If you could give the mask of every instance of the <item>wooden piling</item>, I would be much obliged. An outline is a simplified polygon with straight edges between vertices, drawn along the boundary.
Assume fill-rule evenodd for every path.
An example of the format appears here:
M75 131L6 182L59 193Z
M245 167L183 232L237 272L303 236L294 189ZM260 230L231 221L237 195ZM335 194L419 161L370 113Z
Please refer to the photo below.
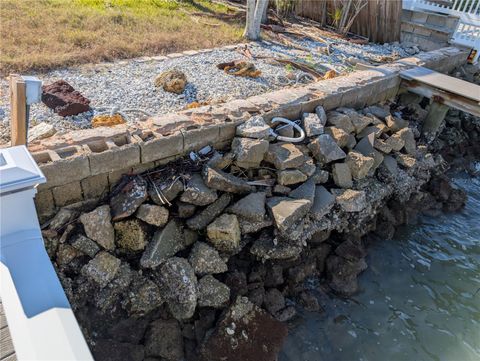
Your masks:
M27 145L27 116L26 93L26 85L22 77L17 74L11 74L9 78L10 92L11 116L11 146L23 145Z

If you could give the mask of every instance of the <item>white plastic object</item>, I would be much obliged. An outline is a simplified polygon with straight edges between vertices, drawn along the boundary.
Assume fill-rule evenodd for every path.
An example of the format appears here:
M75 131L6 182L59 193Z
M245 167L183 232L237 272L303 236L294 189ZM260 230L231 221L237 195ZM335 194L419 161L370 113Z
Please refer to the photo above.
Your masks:
M290 125L297 130L300 134L300 136L296 138L280 136L272 129L270 129L270 134L276 139L282 141L296 143L303 141L305 139L305 135L304 131L299 125L292 121L288 119L280 117L274 117L271 121L272 124L279 123L279 122L284 123Z
M93 360L91 354L45 248L33 200L36 193L36 185L45 182L45 178L25 146L0 149L0 293L17 360Z
M25 82L26 88L26 104L29 105L41 102L42 86L42 81L36 77L32 76L22 76L23 81Z

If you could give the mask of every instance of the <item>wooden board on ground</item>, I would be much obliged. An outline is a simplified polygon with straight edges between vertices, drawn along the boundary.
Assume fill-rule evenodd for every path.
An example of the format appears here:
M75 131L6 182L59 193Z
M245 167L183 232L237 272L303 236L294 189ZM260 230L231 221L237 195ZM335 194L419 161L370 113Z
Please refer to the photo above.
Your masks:
M6 320L4 310L2 304L0 300L0 361L13 361L17 360L15 353L14 348L11 337Z

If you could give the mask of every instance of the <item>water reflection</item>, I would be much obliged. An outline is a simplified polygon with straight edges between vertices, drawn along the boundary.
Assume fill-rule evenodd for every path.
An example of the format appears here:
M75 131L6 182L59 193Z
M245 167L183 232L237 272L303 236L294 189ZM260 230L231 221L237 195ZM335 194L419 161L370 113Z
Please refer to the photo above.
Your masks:
M434 217L423 217L418 225L403 228L397 232L394 240L375 242L369 246L368 269L360 278L361 292L351 300L345 301L318 293L326 312L322 314L303 313L291 331L279 361L480 361L480 179L459 176L455 180L456 184L467 191L469 197L466 207L462 212Z

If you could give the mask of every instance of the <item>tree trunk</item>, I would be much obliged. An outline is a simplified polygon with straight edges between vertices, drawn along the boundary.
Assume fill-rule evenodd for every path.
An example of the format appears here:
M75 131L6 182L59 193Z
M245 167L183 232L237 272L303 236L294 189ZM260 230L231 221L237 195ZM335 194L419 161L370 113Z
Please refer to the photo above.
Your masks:
M247 39L252 40L258 40L260 33L260 29L262 17L265 10L268 4L268 0L247 0L247 10L246 25L244 35Z

